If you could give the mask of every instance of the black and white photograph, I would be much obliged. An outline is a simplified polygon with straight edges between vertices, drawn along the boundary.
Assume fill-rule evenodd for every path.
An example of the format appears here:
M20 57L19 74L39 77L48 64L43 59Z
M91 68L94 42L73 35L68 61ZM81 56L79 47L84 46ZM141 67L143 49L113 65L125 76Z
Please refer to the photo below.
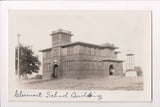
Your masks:
M147 97L143 98L144 96L139 97L139 100L150 101L151 97L151 10L9 10L8 24L9 26L9 48L9 66L14 66L9 69L8 73L9 101L30 101L34 100L47 101L53 101L57 99L56 101L66 100L71 101L75 100L78 101L89 101L92 99L98 101L107 101L103 92L107 92L117 98L117 101L121 99L120 97L116 97L116 93L126 92L129 97L128 93L136 92L140 95L146 91L148 92Z

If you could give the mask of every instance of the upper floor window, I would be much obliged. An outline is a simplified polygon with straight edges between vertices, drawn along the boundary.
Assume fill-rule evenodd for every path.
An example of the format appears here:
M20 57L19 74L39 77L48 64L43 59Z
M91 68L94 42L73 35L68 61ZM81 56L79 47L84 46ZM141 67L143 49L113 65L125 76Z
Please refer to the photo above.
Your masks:
M45 53L44 51L43 57L46 58L50 58L51 56L51 52L50 51L46 51Z
M53 37L53 41L59 40L58 39L58 35L54 35Z
M49 73L50 69L50 63L47 63L47 70Z

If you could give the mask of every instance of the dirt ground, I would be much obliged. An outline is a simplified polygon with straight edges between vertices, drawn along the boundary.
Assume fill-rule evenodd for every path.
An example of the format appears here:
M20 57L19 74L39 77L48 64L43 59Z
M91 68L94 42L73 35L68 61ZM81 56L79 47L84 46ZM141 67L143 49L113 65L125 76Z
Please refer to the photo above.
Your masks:
M80 80L74 79L62 79L44 80L22 80L19 84L19 85L21 88L30 89L48 89L55 90L53 89L60 90L93 90L143 90L143 78L141 77L106 77L108 78L100 79L84 79Z

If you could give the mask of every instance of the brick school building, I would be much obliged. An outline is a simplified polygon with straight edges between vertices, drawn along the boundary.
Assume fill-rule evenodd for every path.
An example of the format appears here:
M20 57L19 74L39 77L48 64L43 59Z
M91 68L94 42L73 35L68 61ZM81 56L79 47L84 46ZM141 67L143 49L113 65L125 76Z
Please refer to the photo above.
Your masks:
M61 29L57 29L59 30L54 31L53 30L51 34L52 44L51 48L44 49L39 51L42 52L43 56L42 69L43 67L43 79L58 78L75 78L79 79L98 78L103 78L109 76L121 76L123 73L122 62L124 61L117 59L117 55L119 52L115 50L119 48L113 45L115 44L104 43L106 44L100 45L83 42L77 41L79 42L71 42L71 37L74 35L69 31L68 31Z

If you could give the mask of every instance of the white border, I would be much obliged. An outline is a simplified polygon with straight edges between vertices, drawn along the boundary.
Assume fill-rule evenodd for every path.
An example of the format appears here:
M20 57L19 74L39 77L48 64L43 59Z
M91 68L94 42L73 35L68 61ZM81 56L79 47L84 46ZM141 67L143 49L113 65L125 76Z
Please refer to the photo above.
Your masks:
M23 105L28 106L41 106L39 107L46 106L57 106L67 106L65 105L72 106L79 105L79 103L53 103L37 102L39 103L31 102L26 102L28 103L20 102L8 102L8 93L7 89L8 81L8 76L7 72L8 68L7 62L8 58L7 59L8 40L8 36L7 38L8 33L7 29L8 29L8 20L7 14L8 16L8 10L13 9L41 9L47 9L52 10L50 9L59 10L105 10L134 10L152 10L153 29L153 81L153 101L152 103L142 102L120 102L116 102L92 103L92 105L88 103L80 103L83 105L87 104L86 106L98 106L97 105L117 106L121 105L122 106L140 106L138 107L147 106L156 106L160 105L160 84L159 86L158 81L160 78L160 72L158 72L159 68L158 63L159 59L160 51L158 51L158 47L160 46L160 42L158 42L158 36L160 33L160 2L157 1L151 2L144 1L138 2L113 1L114 2L108 1L100 1L102 2L94 1L81 1L83 2L78 1L74 2L74 1L59 1L50 2L52 1L46 2L41 1L37 2L24 2L16 1L14 2L1 2L1 31L1 49L0 47L1 53L1 62L0 66L1 72L1 85L2 89L1 87L2 96L1 94L2 107L5 106L14 106L18 107Z

